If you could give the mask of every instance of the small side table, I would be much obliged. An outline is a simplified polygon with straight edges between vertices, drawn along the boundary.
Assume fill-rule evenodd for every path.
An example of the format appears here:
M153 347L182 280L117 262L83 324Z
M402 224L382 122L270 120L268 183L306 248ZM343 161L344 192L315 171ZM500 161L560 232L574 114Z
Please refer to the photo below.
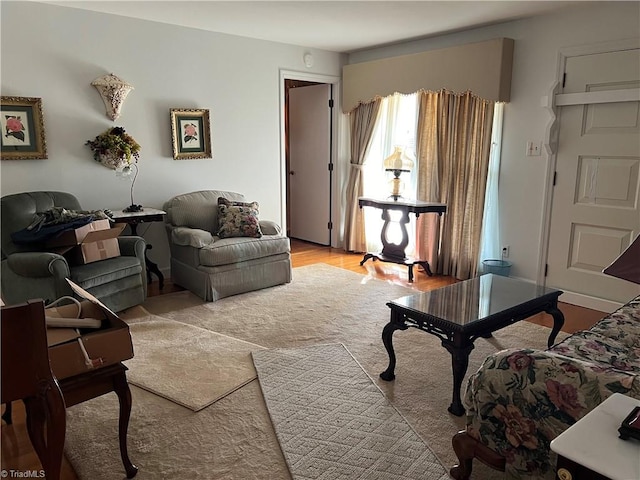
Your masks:
M627 480L640 478L640 442L632 439L624 440L619 438L618 429L625 418L636 406L640 406L640 400L635 399L615 392L602 403L557 437L551 443L551 449L558 454L556 479L561 480Z
M406 256L405 251L409 241L406 225L409 221L409 213L414 213L417 219L421 213L436 213L441 216L447 209L445 204L402 199L379 199L360 197L358 202L360 208L367 206L381 209L384 223L381 233L381 239L383 246L382 253L366 253L360 263L361 267L369 258L400 264L407 265L409 282L413 282L413 266L417 264L422 266L427 274L431 277L432 273L428 261L421 260ZM387 233L391 221L390 210L401 211L402 215L398 223L402 233L402 239L399 245L388 242Z
M98 368L88 372L58 381L67 407L72 406L111 392L115 392L119 401L119 445L122 462L128 479L134 478L138 471L138 467L132 463L128 455L127 436L132 404L132 398L126 375L127 368L122 362L102 368Z
M163 217L166 213L165 211L148 207L144 207L140 212L125 212L122 210L114 210L112 217L115 223L125 223L129 225L131 230L132 235L137 236L137 227L139 223L159 222L163 222ZM158 278L159 284L159 288L162 289L164 285L164 277L156 263L149 260L145 253L148 284L152 282L151 273L154 273ZM147 249L153 249L152 245L147 244Z

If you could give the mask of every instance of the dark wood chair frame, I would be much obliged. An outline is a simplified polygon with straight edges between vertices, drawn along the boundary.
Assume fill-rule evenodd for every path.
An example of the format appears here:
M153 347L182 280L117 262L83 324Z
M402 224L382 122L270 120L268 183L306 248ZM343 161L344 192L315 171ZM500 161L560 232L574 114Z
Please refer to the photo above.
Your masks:
M1 386L0 401L9 405L12 401L21 399L25 402L27 430L31 441L48 479L60 479L66 424L66 406L59 384L52 372L49 362L44 309L44 302L40 300L31 300L26 303L2 308L0 320L1 333Z

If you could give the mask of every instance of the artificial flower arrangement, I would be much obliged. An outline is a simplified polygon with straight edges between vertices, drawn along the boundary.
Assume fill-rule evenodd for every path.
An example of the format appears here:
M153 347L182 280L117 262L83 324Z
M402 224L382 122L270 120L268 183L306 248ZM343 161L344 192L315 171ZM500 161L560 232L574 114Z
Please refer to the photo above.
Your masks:
M141 146L121 127L112 127L99 135L94 139L86 142L93 152L93 156L95 160L112 169L121 169L137 162L139 158L139 153Z

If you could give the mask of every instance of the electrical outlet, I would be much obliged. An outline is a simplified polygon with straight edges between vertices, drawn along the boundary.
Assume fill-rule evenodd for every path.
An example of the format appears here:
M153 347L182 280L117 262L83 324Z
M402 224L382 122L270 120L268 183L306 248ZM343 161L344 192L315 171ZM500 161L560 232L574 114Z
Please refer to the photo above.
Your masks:
M510 250L509 246L503 246L502 249L502 258L508 258L509 256L509 250Z

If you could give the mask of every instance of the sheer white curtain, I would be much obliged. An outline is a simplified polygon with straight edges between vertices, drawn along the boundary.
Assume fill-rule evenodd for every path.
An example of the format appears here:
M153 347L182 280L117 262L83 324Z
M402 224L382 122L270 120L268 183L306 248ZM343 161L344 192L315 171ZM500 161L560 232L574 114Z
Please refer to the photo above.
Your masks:
M499 227L499 203L498 188L500 165L503 122L504 108L504 103L496 103L494 107L490 156L489 162L482 229L479 262L479 271L482 272L482 261L486 259L501 259L501 245Z
M371 144L363 170L363 189L365 197L385 198L392 192L389 183L393 175L384 170L383 162L393 151L396 145L408 148L415 154L417 120L418 108L418 95L414 93L408 95L396 93L383 99L379 116L374 131ZM380 238L383 223L380 210L371 208L364 208L367 252L376 252L382 249ZM415 199L417 176L415 170L409 173L405 172L400 177L405 186L402 196L408 198ZM410 242L406 250L407 255L411 255L415 248L414 240L415 236L412 231L414 227L414 218L408 226ZM396 242L393 229L389 230L390 241ZM400 236L396 241L400 243Z

